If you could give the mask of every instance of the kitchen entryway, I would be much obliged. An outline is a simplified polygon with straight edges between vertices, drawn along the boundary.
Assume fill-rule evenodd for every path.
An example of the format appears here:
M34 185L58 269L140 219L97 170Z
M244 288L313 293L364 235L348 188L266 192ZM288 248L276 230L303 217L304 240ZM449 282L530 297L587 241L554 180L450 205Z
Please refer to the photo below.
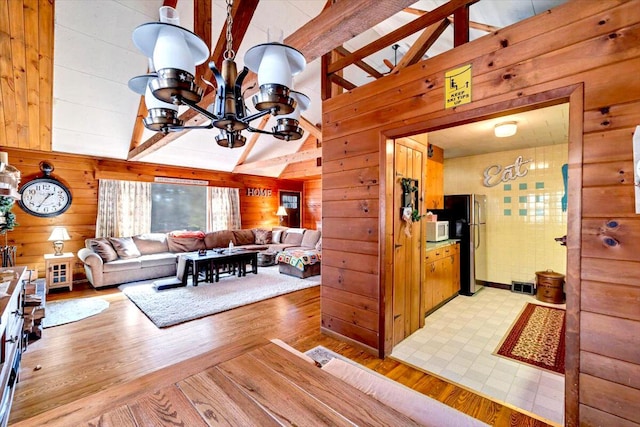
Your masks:
M487 287L472 297L458 296L425 319L425 326L394 347L392 357L501 402L505 402L561 425L564 419L564 376L500 357L492 354L524 306L528 302L564 309L564 304L544 304L531 295L511 292L507 290Z

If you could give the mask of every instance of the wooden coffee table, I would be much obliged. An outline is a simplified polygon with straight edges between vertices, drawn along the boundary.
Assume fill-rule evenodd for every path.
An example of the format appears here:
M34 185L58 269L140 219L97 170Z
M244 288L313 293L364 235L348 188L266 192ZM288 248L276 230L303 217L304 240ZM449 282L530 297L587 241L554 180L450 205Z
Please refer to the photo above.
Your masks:
M247 264L251 264L253 274L257 274L258 270L257 256L259 251L246 250L238 248L235 248L230 251L227 249L220 249L208 250L205 255L200 255L196 252L181 255L187 261L186 270L186 274L182 277L185 285L189 270L192 272L193 286L197 286L200 272L205 272L205 276L208 281L218 282L220 277L220 272L228 272L233 273L237 270L238 277L246 276L246 268Z

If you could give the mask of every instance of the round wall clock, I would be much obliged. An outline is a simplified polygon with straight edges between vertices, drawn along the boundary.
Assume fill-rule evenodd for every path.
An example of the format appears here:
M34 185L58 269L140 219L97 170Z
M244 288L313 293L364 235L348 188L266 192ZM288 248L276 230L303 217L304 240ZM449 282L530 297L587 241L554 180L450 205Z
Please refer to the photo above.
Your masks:
M51 217L59 215L66 211L71 206L72 197L68 188L62 183L50 175L54 168L49 163L41 162L40 167L44 174L43 177L36 178L23 184L19 191L21 198L18 202L20 207L26 212L32 215L40 217Z

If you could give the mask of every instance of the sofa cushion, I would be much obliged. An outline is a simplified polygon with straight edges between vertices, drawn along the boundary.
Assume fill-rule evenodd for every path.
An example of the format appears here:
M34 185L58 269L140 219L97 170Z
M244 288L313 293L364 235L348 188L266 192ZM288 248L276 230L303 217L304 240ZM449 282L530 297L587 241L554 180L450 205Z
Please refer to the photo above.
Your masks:
M139 258L142 268L147 268L160 266L165 265L172 265L176 263L176 259L177 255L167 252L160 253L145 255L143 255Z
M168 236L167 240L169 251L173 253L192 252L197 251L201 249L205 249L205 244L203 238L191 237L178 237Z
M271 243L278 244L282 242L283 230L273 230L272 233L272 238Z
M120 259L138 258L141 254L133 241L132 237L110 237L109 240L116 251Z
M318 241L315 246L315 249L318 251L322 251L322 240L321 236L318 240Z
M118 255L116 251L112 245L107 238L97 238L95 239L89 239L89 248L97 254L105 262L109 262L118 259Z
M235 238L235 245L239 246L244 245L254 244L255 240L253 230L249 229L243 230L232 230Z
M103 264L103 273L109 273L122 271L135 270L139 270L141 267L140 257L135 258L127 259L120 259L107 263Z
M300 246L304 247L313 248L315 249L315 246L321 236L321 232L317 230L306 230L301 241Z
M153 254L165 252L169 252L167 240L167 235L164 233L147 233L136 236L133 236L133 240L141 255Z
M207 249L220 248L225 248L229 246L229 242L233 241L235 245L233 232L230 230L219 230L221 231L210 232L205 235L204 239L204 243Z
M303 238L303 232L298 232L297 230L299 229L288 229L285 236L283 242L285 244L296 246L300 246L301 243ZM294 230L296 231L291 231Z
M254 237L255 244L267 244L271 243L272 239L272 232L271 230L261 229L253 229Z

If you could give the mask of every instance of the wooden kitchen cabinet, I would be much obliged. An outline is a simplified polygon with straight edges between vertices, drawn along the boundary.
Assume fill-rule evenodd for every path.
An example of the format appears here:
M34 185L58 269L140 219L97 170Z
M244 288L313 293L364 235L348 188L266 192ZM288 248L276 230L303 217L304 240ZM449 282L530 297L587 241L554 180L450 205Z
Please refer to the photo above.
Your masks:
M434 145L430 145L433 154L427 160L427 171L426 169L427 180L425 192L425 209L440 209L444 208L444 168L443 149Z
M426 314L446 301L458 294L460 287L460 269L459 244L456 243L435 249L427 250L425 263L426 267L425 278L422 291L422 312Z

